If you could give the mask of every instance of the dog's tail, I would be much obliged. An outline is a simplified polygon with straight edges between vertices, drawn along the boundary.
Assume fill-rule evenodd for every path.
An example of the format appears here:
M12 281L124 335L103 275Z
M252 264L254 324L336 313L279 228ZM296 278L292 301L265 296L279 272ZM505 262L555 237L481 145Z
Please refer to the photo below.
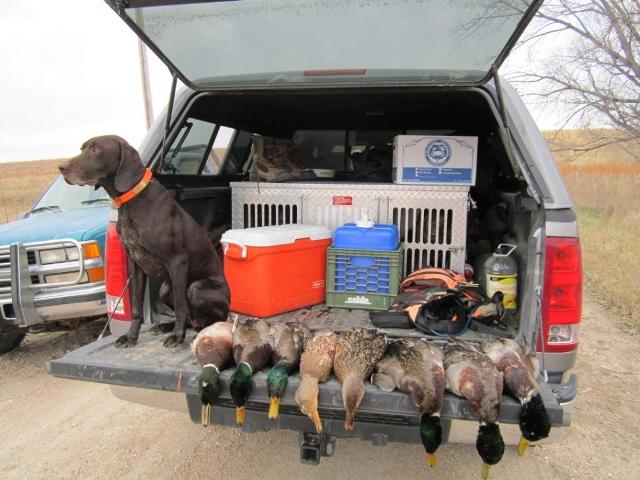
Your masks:
M222 246L220 241L223 233L228 229L226 225L223 225L212 228L214 229L207 231L207 236L209 240L213 245L215 250L221 260L223 257Z
M207 235L209 239L214 245L217 249L219 247L222 234L227 230L227 225L217 226L212 228L211 230L207 231Z

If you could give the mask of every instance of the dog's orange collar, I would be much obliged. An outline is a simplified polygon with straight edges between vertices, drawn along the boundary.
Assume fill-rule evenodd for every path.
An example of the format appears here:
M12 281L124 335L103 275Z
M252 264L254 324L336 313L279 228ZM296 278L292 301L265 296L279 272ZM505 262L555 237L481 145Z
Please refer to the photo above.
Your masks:
M148 168L147 168L141 180L128 191L112 200L115 207L118 208L134 198L143 191L152 180L152 171Z

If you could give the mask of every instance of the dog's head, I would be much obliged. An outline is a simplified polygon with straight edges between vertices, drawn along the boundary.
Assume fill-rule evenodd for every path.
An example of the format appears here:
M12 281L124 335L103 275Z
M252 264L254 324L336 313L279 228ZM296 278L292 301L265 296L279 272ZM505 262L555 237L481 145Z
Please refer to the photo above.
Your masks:
M120 137L113 135L109 135L91 138L82 145L80 154L61 164L58 168L67 183L77 185L103 185L111 183L118 192L125 192L132 188L140 179L144 173L144 167L136 150Z

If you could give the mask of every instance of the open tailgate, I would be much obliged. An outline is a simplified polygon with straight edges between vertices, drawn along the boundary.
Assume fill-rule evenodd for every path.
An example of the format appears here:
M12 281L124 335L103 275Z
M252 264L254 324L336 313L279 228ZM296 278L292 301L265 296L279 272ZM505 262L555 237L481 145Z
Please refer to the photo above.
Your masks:
M178 348L165 348L162 343L164 336L153 336L143 330L136 347L127 349L114 348L115 336L107 337L66 354L65 356L50 363L50 373L56 377L97 382L115 385L184 393L189 396L189 404L197 400L197 377L200 371L188 346L195 334L188 330L186 342ZM407 395L399 392L383 392L368 383L365 397L356 415L356 435L358 431L358 423L387 424L402 426L418 425L419 420L415 408ZM323 421L333 420L343 422L344 416L340 384L333 378L320 386L319 411ZM259 372L254 377L255 389L247 408L247 414L259 414L266 418L269 401L266 384L266 372ZM460 419L475 420L466 400L447 393L441 419ZM281 416L299 416L301 421L308 421L307 431L313 429L312 423L300 413L293 397L301 379L295 374L290 380L285 396L281 400ZM541 380L541 392L553 426L562 426L563 411L548 385ZM520 409L519 403L512 398L504 395L500 412L500 421L504 423L517 423ZM229 424L233 422L216 422L216 413L220 414L221 407L234 408L227 384L233 369L227 369L221 373L222 392L218 405L214 410L213 420L217 423Z

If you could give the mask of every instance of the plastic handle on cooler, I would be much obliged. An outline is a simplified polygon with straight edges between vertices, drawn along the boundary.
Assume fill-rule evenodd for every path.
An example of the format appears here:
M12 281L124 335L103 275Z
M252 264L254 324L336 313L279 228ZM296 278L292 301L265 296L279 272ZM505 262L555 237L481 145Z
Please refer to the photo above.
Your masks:
M224 240L220 242L223 246L223 252L226 256L228 249L229 245L232 244L237 246L241 248L241 257L246 259L247 255L247 246L241 242L240 241L232 240Z
M496 250L494 253L495 256L503 256L505 257L510 255L517 247L516 245L510 244L499 244ZM504 247L512 247L506 252L508 253L498 253L496 252L500 250Z

